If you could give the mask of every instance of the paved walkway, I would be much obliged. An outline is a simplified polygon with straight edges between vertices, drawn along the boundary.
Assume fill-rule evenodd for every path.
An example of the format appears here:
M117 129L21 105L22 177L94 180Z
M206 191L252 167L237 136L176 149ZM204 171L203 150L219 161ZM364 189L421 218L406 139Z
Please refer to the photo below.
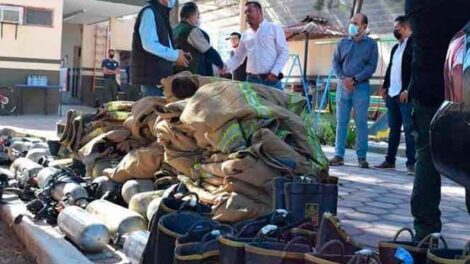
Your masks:
M345 158L346 166L331 168L331 174L340 178L340 194L338 214L346 230L359 242L374 248L379 241L392 238L398 230L404 227L412 227L412 220L409 202L413 184L413 177L406 175L403 157L397 159L397 170L358 169L354 151L348 150ZM464 202L464 189L443 177L442 198L441 206L443 225L443 234L451 246L462 247L470 238L470 216L466 210ZM0 116L0 126L10 126L23 129L31 133L35 132L48 137L55 137L55 124L62 118L58 116ZM368 153L371 165L379 164L384 159L383 155ZM324 147L325 152L329 158L334 155L334 149L330 147ZM94 111L86 107L85 111Z
M405 159L397 158L397 170L359 169L357 165L357 159L354 151L348 150L345 158L346 166L332 167L329 173L340 178L340 197L338 207L338 215L346 230L359 242L374 248L380 240L391 240L396 232L403 227L413 227L409 203L413 185L413 177L406 175ZM466 209L464 200L465 192L463 188L442 177L442 199L440 208L442 212L443 229L442 233L451 247L462 248L470 239L470 216ZM372 166L383 162L384 156L376 154L368 153L368 159ZM334 156L334 147L323 147L328 157Z
M88 107L84 106L72 106L64 105L62 109L62 116L56 115L38 115L0 116L0 129L5 127L10 128L15 128L19 132L27 134L31 134L36 136L45 138L52 139L56 137L56 124L62 120L65 120L65 114L69 109L73 109L79 111L87 113L92 113L96 111L95 108Z

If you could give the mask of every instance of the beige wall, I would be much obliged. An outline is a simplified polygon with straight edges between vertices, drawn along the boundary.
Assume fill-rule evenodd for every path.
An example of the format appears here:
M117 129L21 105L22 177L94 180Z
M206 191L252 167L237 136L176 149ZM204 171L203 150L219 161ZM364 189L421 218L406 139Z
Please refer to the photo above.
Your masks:
M0 57L8 57L34 59L60 60L61 56L62 15L63 5L63 0L49 0L45 1L33 0L0 0L0 4L27 6L54 9L53 27L45 27L25 25L19 25L17 39L15 39L15 26L5 24L3 27L4 32L3 37L0 41ZM15 63L7 62L0 62L0 68L7 68L28 69L33 68L37 70L59 70L60 63L50 64L52 63L37 63L33 64L26 62L19 62Z
M94 65L95 47L95 38L96 28L99 27L103 30L110 24L110 32L106 49L111 48L119 50L131 51L133 28L135 20L120 20L113 18L109 22L105 22L93 25L83 25L82 42L82 67L87 68L100 67L99 62ZM99 60L103 59L107 56L107 52L99 55ZM118 56L116 59L119 60Z
M77 46L81 46L82 44L82 25L76 24L63 24L62 42L61 57L62 58L63 58L67 55L68 58L67 67L73 67L74 55L74 47Z
M308 67L307 74L308 76L327 75L332 65L331 64L336 45L337 40L315 41L313 40L309 42ZM379 61L375 76L376 77L382 77L385 75L386 67L389 61L390 53L391 49L395 42L385 41L378 41L379 55ZM304 63L304 41L292 41L287 43L291 54L297 54L299 55L302 68ZM293 61L289 60L283 72L288 73ZM293 76L299 75L298 67L296 67L292 74Z
M123 20L121 19L111 18L110 23L111 35L111 39L110 44L112 49L130 51L132 48L132 38L135 21L135 19L127 19Z
M100 61L106 58L107 50L110 44L106 44L106 41L103 37L100 41L103 46L98 50L100 50L96 64L95 62L95 34L98 27L100 31L104 32L108 26L108 22L104 22L99 24L89 25L83 25L82 42L82 68L92 68L96 67L100 68Z

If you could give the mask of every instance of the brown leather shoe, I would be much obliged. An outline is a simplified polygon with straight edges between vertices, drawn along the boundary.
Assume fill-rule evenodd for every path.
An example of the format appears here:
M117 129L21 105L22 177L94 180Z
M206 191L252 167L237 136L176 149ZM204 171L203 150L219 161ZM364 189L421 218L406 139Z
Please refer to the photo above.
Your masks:
M330 166L340 166L344 165L344 160L343 158L338 156L334 156L329 162Z
M359 168L369 169L367 168L369 168L369 164L366 160L365 158L359 158L358 160L358 164Z
M396 167L394 163L391 163L387 161L382 162L381 164L374 166L374 168L383 169L394 169Z

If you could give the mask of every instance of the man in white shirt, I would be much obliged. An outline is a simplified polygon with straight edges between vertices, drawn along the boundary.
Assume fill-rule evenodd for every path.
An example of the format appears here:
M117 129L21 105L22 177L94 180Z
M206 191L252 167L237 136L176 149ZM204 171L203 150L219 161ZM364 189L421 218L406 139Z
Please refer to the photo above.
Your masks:
M388 109L387 115L390 129L387 155L385 161L374 167L384 169L395 168L397 150L400 142L401 130L403 124L405 135L407 161L406 164L409 176L414 174L416 159L415 157L416 153L415 142L412 133L412 116L411 118L412 107L409 101L408 91L411 75L412 47L412 30L407 18L403 16L399 16L395 20L394 34L399 42L393 47L382 90L382 94Z
M264 19L261 5L257 2L253 1L247 1L244 12L246 16L246 20L250 28L243 33L238 47L235 51L234 56L226 62L226 70L231 71L235 70L248 58L246 70L247 74L247 82L258 83L273 87L282 91L282 86L279 76L289 57L289 52L284 32L281 26L267 21Z

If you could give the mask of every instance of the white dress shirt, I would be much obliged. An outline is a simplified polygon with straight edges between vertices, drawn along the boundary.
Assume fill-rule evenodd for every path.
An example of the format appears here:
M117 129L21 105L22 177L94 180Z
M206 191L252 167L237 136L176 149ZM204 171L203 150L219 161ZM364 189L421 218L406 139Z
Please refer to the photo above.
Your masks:
M399 43L399 44L396 50L392 59L392 64L390 80L390 87L388 91L389 96L392 97L399 95L402 88L402 62L403 54L406 48L408 38L403 41L403 42Z
M246 57L248 56L246 72L253 74L265 74L272 73L277 76L281 72L289 57L289 51L287 45L286 38L283 30L279 25L263 20L256 32L251 27L243 33L241 38L239 47L235 51L234 56L227 61L226 64L229 71L233 71L239 67L244 62Z

